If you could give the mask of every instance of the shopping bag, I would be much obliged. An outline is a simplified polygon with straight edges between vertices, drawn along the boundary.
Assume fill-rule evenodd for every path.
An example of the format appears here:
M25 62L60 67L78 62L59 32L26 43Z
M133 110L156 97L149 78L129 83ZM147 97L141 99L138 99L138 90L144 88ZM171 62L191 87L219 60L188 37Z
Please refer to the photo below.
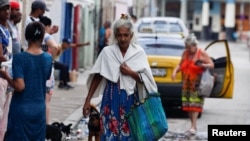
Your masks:
M205 97L209 97L211 94L214 84L214 76L212 75L211 74L209 70L210 69L206 69L202 74L199 86L199 90L198 92L199 96Z
M131 133L133 140L134 141L156 141L162 137L168 130L168 125L166 116L164 111L162 105L159 93L148 93L147 97L134 105L133 106L128 114L126 114L126 118L127 118Z

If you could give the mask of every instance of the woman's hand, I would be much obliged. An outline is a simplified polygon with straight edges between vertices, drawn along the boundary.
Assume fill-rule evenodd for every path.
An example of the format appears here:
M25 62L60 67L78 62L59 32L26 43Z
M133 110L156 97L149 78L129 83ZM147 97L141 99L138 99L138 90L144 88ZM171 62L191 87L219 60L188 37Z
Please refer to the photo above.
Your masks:
M126 75L130 75L132 70L128 67L126 63L122 63L120 66L120 70L122 74Z
M50 33L51 35L57 33L59 29L60 28L56 25L53 25L51 28Z
M0 74L5 80L8 76L8 72L7 74L6 70L0 69Z
M139 73L134 71L128 66L127 65L126 63L122 63L120 66L120 70L123 75L127 75L131 76L134 80L141 83L142 81L139 75Z
M177 65L173 72L171 77L172 79L172 81L174 81L176 77L176 75L179 71L180 67L180 63L179 65Z
M175 80L176 76L176 72L175 71L173 72L171 77L173 81Z
M82 112L82 113L85 118L90 114L90 110L91 106L90 105L90 101L86 101L83 107Z
M0 62L4 62L8 60L2 55L0 55Z

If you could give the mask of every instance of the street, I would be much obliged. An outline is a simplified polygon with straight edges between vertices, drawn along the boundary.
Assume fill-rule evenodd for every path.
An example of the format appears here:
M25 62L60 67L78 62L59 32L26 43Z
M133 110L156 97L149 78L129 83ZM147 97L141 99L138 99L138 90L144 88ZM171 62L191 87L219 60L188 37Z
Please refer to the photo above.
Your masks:
M179 116L175 117L168 118L169 129L166 135L158 141L178 141L182 140L189 141L206 141L207 137L208 125L217 124L227 125L238 124L250 124L250 105L249 101L250 97L249 93L250 89L247 84L250 84L249 76L250 78L250 68L249 51L245 43L229 43L230 50L231 54L231 58L234 66L235 79L234 86L234 97L231 99L223 99L207 98L205 99L204 110L201 118L198 119L198 125L197 123L198 132L196 136L188 137L183 134L190 126L190 122L188 118ZM66 121L63 123L73 123L74 128L81 116L81 107L85 98L86 94L86 83L87 73L83 73L79 75L77 83L73 83L73 86L75 86L74 90L67 91L63 90L56 90L52 98L51 107L51 121ZM199 46L203 48L210 42L204 42L200 41ZM222 48L218 47L219 49L214 52L213 51L213 55L220 54Z

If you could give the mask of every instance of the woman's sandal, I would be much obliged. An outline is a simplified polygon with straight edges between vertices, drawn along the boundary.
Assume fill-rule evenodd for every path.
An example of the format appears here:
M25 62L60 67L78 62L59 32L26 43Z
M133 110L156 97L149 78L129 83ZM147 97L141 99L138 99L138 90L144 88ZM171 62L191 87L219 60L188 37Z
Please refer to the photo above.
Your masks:
M196 130L191 128L190 130L189 128L189 132L193 135L195 135L197 131Z
M188 130L184 133L194 135L198 132L194 129L192 128Z

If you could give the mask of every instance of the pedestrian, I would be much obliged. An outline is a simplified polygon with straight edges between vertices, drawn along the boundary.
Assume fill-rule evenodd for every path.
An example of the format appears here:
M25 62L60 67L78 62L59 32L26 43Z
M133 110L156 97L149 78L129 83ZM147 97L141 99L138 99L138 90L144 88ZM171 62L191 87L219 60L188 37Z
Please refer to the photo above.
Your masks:
M6 71L1 70L0 73L8 82L14 89L13 95L11 101L8 118L8 122L7 131L5 137L5 141L44 141L46 133L46 107L45 102L46 82L49 78L51 74L52 62L52 57L47 53L42 51L41 44L44 36L45 30L44 26L39 22L33 22L29 24L25 30L25 37L28 42L28 49L24 52L19 53L14 56L12 63L13 77L12 79Z
M49 17L45 16L41 16L40 18L40 22L45 26L45 33L43 41L41 46L43 51L49 53L52 57L53 58L55 57L58 47L58 43L54 40L53 36L50 34L52 23L51 19ZM49 121L50 113L50 104L52 95L54 91L55 80L54 77L54 64L52 67L50 79L46 81L46 123L49 124L50 120Z
M108 46L109 44L109 39L111 35L111 22L110 21L106 21L104 24L105 30L105 46Z
M99 30L98 46L98 56L102 50L105 46L105 28L103 25Z
M11 0L13 1L10 1L10 19L7 21L8 25L8 29L9 29L12 40L12 54L14 55L20 52L21 52L21 39L20 34L18 29L17 24L20 23L22 16L21 12L20 11L20 6L19 2L15 1Z
M129 112L131 107L134 103L134 97L135 88L138 86L140 98L145 98L145 93L140 93L141 92L146 92L142 85L144 85L149 92L157 92L157 87L152 74L150 67L148 63L147 57L142 47L136 44L134 34L134 29L132 21L128 15L123 14L119 20L115 21L113 25L110 43L109 47L105 47L99 55L91 71L90 76L87 82L89 90L83 108L83 116L88 116L90 112L91 104L91 98L98 96L100 94L103 98L101 104L100 112L101 132L101 140L104 141L108 140L111 141L128 141L132 139L128 123L124 115Z
M29 15L29 16L26 17L25 25L27 26L30 22L37 21L41 20L39 18L39 17L44 15L45 11L49 11L49 10L46 5L46 3L42 0L34 0L31 5L31 11Z
M58 61L57 61L59 57L66 49L71 48L75 48L82 47L86 46L90 44L89 42L83 43L73 43L72 44L71 39L67 38L65 38L62 40L62 44L58 46L58 48L55 59L54 60L54 67L56 70L60 70L59 79L59 83L58 88L62 89L66 89L67 90L73 88L73 86L69 85L68 82L70 81L69 66L66 64L62 63Z
M10 34L7 27L7 20L9 19L10 13L10 8L9 10L10 5L8 0L1 0L0 3L0 62L2 67L2 63L7 61L9 60L11 56L10 51L11 53L11 41ZM6 131L8 118L9 105L11 98L11 93L8 93L7 90L8 86L8 82L4 79L2 75L0 73L0 141L1 141L5 138L4 137ZM1 70L5 68L1 67Z
M182 110L188 112L191 123L191 127L186 133L192 134L196 134L197 130L197 120L199 113L201 113L203 109L204 98L198 95L199 91L198 89L202 73L206 68L213 69L214 67L213 61L211 59L208 55L203 49L199 48L198 47L198 41L195 35L194 34L190 34L186 37L185 41L185 45L186 49L183 53L181 60L179 64L174 70L172 74L172 79L174 80L178 72L182 72L183 77L182 98Z
M136 16L132 14L131 17L134 24L137 22L137 16Z
M45 2L43 1L45 0L34 0L31 5L31 11L29 15L29 16L26 17L25 26L27 26L30 22L39 21L41 20L39 18L43 16L45 12L45 11L49 12L49 9L47 7ZM57 25L53 25L51 28L50 34L54 34L58 32L58 27ZM22 50L26 50L27 42L26 41L23 48L25 48Z
M109 38L111 35L111 22L109 21L105 21L104 25L100 28L99 32L99 36L98 43L99 41L98 48L99 46L98 51L98 55L99 55L103 48L109 45L108 42L109 42Z

